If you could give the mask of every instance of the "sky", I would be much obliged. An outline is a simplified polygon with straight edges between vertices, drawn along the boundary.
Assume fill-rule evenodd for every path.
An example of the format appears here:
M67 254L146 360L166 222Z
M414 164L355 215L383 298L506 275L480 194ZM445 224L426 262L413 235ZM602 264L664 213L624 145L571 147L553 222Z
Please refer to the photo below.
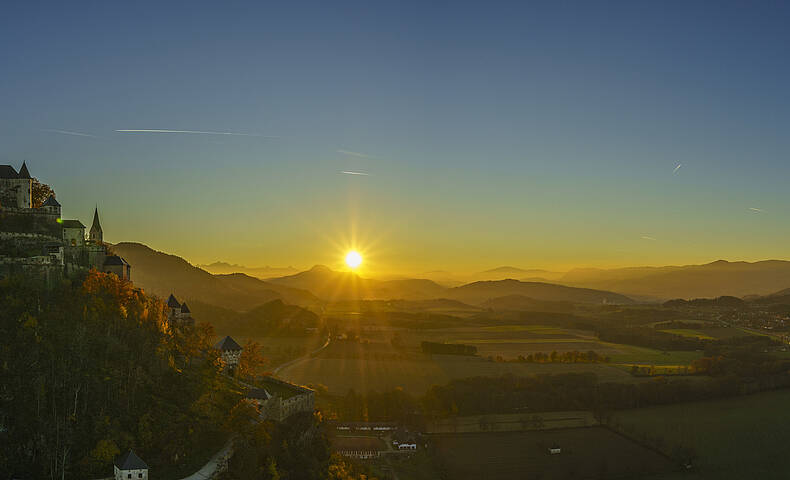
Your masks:
M138 241L198 264L220 260L251 266L338 266L349 248L359 249L369 272L474 271L504 265L548 269L701 263L716 260L789 259L790 86L790 2L662 2L93 2L4 2L0 16L0 164L28 164L31 174L54 187L65 217L89 222L98 203L106 241Z

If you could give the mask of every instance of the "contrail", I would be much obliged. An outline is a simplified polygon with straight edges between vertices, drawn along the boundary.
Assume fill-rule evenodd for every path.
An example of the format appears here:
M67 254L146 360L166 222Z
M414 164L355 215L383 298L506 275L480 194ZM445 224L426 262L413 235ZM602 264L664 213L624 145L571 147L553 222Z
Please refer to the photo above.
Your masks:
M362 172L346 171L342 171L339 173L350 175L369 176L370 176L370 174Z
M115 132L124 133L158 133L181 134L194 134L215 135L238 136L246 136L268 138L282 138L278 136L273 136L247 133L227 132L205 131L181 130L151 129L116 129Z
M675 168L674 167L673 174L677 172L682 166L682 164L678 164Z
M656 241L656 239L650 236L644 235L643 235L639 238L652 241Z
M86 137L96 137L95 135L78 132L64 130L52 129L41 129L42 131L56 133L66 135Z
M361 158L376 158L372 155L370 155L362 153L352 151L342 150L337 150L337 152L343 154L351 156L353 156Z
M754 211L752 212L760 213L764 212L764 210L759 208L753 207L749 207L749 210Z

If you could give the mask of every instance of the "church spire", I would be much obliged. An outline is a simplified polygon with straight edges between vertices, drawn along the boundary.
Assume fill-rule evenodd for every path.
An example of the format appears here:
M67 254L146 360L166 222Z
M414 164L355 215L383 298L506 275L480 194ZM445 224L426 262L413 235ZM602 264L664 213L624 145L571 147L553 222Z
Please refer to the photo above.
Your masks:
M89 240L93 242L99 243L103 243L103 234L99 219L97 206L95 209L92 226L91 226L89 234Z

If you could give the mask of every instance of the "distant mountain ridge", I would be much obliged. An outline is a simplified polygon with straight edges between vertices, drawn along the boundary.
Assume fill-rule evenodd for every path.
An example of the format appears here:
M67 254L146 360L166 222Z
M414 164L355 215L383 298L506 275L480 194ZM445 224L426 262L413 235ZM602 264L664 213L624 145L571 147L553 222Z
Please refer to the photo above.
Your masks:
M299 270L293 267L273 267L269 266L257 267L252 267L224 262L217 261L210 264L200 265L196 266L213 274L222 274L243 273L260 279L264 279L270 277L280 276L293 274L298 272Z
M165 298L171 293L186 300L197 300L238 311L244 311L277 299L300 305L315 305L322 302L309 292L263 281L243 274L223 275L213 275L188 263L183 258L154 250L140 243L123 242L111 246L115 252L126 259L132 266L132 279L134 283L149 292Z
M189 263L181 257L156 251L142 244L123 242L112 247L115 252L127 259L132 266L132 280L146 290L163 297L173 293L186 300L193 300L237 311L246 311L277 299L289 304L311 307L317 307L329 302L356 300L395 300L422 301L446 299L474 306L491 299L512 295L521 295L537 301L567 302L600 304L604 303L627 304L634 303L632 299L614 292L572 287L540 282L523 282L515 280L481 281L448 289L428 279L376 280L362 277L352 272L339 272L319 264L309 270L290 275L261 280L242 273L213 275Z
M363 299L391 299L424 300L440 297L446 289L435 282L425 279L376 280L361 277L353 272L341 272L335 271L323 265L317 265L309 270L288 276L267 279L267 282L297 288L308 290L324 300L333 301Z
M632 299L624 295L608 291L574 287L538 282L524 282L510 279L495 281L480 281L449 289L447 294L449 298L472 304L481 304L495 298L513 295L518 295L541 301L585 303L590 304L632 304L637 303Z
M658 299L673 299L714 298L725 296L767 295L790 287L790 261L770 260L752 262L719 260L707 264L697 265L654 267L633 267L607 270L597 269L573 269L559 279L560 283L567 285L611 290L632 296L648 296Z

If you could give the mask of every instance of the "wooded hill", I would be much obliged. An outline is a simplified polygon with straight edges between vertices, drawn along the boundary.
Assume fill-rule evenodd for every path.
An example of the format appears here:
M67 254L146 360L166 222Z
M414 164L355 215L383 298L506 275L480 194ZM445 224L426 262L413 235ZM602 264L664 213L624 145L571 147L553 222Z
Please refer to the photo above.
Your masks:
M40 289L17 278L0 282L0 427L0 471L15 478L101 478L111 474L113 457L132 447L160 474L189 472L195 462L203 462L227 435L221 430L226 414L240 397L227 387L217 368L216 357L210 343L213 332L205 327L175 333L167 328L165 304L111 275L93 272L83 280L65 283L51 290Z

